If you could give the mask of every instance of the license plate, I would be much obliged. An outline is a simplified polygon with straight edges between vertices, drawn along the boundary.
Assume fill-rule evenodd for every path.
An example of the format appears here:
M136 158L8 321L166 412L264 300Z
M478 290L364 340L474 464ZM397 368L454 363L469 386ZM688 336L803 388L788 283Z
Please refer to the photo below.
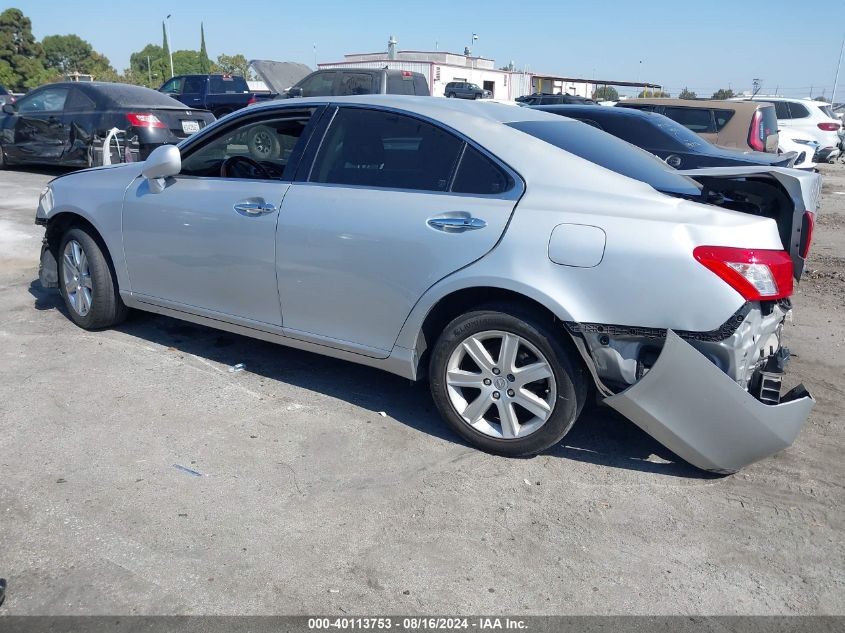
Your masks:
M181 123L183 132L187 134L192 134L197 132L200 130L199 121L189 121L183 120Z

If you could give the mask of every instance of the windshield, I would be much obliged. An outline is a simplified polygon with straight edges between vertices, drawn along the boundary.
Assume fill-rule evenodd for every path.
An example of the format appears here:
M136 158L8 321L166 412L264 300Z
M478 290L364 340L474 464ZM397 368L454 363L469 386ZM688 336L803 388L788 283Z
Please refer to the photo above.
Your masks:
M677 195L698 197L701 193L701 186L690 178L682 175L651 154L613 136L588 125L572 121L524 121L505 124L612 171L648 184L658 191Z

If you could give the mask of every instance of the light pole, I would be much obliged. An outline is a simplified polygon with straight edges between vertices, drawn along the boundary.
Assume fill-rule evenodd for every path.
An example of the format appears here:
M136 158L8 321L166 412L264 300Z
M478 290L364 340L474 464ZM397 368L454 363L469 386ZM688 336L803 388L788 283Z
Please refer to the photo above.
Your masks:
M172 42L170 24L171 13L166 16L167 35L168 45L169 58L171 74L171 79L174 75L173 57L172 46Z
M835 100L837 89L838 79L842 60L843 52L845 49L845 38L844 36L837 67L834 82L832 95L831 100L831 104L835 106Z

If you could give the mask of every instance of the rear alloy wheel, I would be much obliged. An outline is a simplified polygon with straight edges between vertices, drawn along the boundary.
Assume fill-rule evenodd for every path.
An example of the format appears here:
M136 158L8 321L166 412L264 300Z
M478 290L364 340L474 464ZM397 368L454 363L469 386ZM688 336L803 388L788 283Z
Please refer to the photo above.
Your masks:
M63 237L59 251L60 290L72 321L84 329L98 329L114 325L125 320L128 310L120 298L115 280L110 266L98 242L84 229L76 227L67 231Z
M552 446L566 434L574 423L586 397L586 378L580 364L570 361L570 352L557 340L564 332L553 333L530 313L508 307L507 312L496 310L481 310L463 315L450 323L436 344L432 356L430 370L431 389L437 407L452 428L469 442L485 451L512 456L533 454Z

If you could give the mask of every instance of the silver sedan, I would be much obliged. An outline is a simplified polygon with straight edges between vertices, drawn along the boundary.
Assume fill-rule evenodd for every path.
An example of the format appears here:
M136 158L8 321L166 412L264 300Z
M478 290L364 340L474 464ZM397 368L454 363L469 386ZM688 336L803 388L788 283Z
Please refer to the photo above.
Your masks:
M479 448L503 455L530 455L554 445L569 431L589 398L598 396L691 463L712 471L731 472L791 444L814 403L802 387L780 394L787 353L780 340L794 279L801 276L818 199L819 176L778 168L675 171L646 153L578 121L504 104L396 96L365 96L275 102L231 114L179 145L157 148L146 162L84 171L56 178L41 196L35 220L46 227L40 275L43 286L59 288L75 323L89 330L117 325L133 307L376 367L416 380L428 379L436 405L451 429Z

